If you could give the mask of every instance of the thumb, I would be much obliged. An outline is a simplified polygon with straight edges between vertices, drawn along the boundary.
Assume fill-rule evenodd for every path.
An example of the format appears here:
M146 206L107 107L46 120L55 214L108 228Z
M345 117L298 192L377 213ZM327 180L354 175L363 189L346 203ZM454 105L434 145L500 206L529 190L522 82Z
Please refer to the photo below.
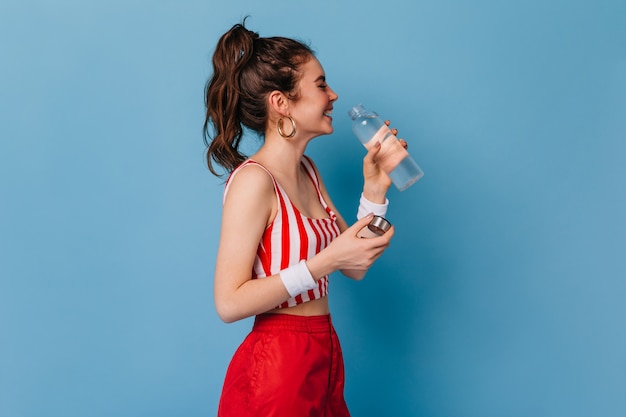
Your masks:
M368 162L369 162L373 163L375 160L381 148L381 143L377 141L374 145L369 148L367 153L364 159Z
M364 227L369 224L373 217L374 217L373 213L371 213L367 215L358 220L351 226L345 231L349 231L351 235L352 234L356 236L357 233Z

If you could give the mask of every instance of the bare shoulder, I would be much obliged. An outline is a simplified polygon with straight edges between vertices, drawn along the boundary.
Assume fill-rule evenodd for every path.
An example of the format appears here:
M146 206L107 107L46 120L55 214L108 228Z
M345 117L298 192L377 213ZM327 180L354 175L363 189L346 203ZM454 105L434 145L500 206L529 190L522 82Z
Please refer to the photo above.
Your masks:
M265 194L269 192L274 193L274 182L269 172L261 166L257 164L247 164L247 165L236 170L230 180L226 197L233 193L238 193L242 191L251 196L259 194Z
M273 178L270 175L263 167L256 164L249 164L236 170L230 179L227 191L224 197L224 214L229 213L236 214L240 219L244 216L250 215L256 217L265 217L266 220L272 218L276 209L276 197Z

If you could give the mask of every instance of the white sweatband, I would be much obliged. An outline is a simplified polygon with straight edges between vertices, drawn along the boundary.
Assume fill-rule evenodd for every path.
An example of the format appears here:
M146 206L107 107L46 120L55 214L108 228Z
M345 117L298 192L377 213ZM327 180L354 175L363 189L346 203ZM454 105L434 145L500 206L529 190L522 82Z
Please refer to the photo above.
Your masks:
M378 216L384 217L386 213L389 204L389 200L385 197L385 203L382 204L374 203L368 200L361 194L359 205L357 213L357 219L361 219L371 213Z
M317 287L317 283L312 276L306 265L306 261L302 260L297 264L291 266L279 272L279 275L290 296L293 297L300 294Z

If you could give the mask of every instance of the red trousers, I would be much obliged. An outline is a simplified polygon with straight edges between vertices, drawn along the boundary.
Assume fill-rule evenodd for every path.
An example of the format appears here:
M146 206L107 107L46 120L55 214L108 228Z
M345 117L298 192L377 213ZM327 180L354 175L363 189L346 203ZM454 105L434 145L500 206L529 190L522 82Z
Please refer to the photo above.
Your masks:
M263 417L350 417L344 398L344 372L341 348L329 315L305 317L282 314L265 314L256 317L253 329L236 352L228 368L219 406L218 417L244 417L248 416Z

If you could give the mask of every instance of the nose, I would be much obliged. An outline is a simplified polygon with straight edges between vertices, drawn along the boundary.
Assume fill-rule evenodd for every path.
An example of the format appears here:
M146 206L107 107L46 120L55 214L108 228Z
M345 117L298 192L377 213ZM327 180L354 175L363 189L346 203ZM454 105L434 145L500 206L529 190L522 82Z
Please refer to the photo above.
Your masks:
M337 94L333 89L329 87L329 96L331 101L333 102L337 100L338 99L338 95Z

